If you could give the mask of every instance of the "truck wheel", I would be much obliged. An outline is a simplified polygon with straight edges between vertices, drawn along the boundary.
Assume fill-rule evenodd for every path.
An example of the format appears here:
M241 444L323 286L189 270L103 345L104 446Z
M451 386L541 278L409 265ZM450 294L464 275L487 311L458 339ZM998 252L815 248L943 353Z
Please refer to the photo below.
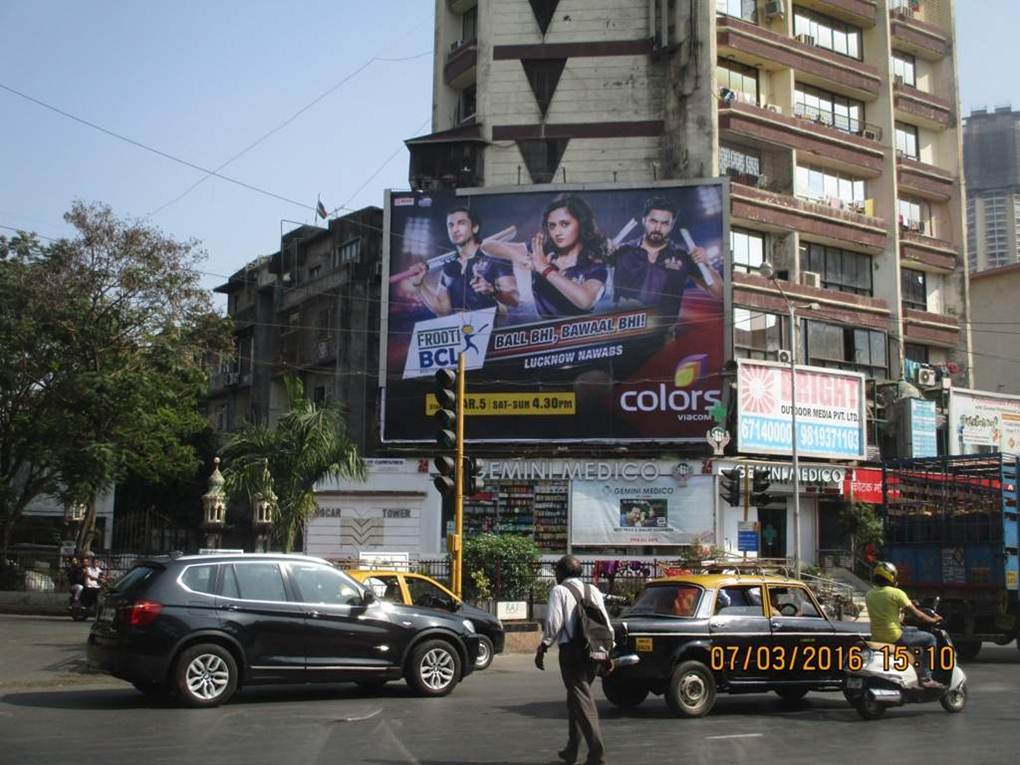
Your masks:
M967 699L967 691L966 684L962 683L959 688L949 690L940 698L940 703L947 712L953 713L957 713L963 710L966 705Z
M436 639L424 641L414 649L408 662L406 681L409 686L423 696L432 697L444 696L450 693L459 682L461 675L461 660L454 646L445 640Z
M981 648L981 641L962 641L955 644L956 653L959 660L963 662L973 661L979 655Z
M716 694L716 683L710 669L700 661L693 660L680 663L674 670L665 694L667 704L675 716L694 718L707 715L714 705Z
M620 679L616 672L602 678L602 686L604 695L614 706L625 709L637 707L647 698L649 691L647 687L634 682L627 682Z

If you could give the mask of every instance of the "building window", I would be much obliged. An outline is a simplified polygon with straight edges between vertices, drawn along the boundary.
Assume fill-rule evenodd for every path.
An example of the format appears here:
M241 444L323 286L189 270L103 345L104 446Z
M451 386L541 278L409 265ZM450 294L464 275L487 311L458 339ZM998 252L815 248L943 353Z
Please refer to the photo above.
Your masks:
M930 204L925 201L907 198L898 198L897 203L898 219L901 227L930 236L934 236L932 225Z
M978 269L977 237L976 232L976 214L974 198L968 197L966 204L967 218L967 245L969 270L973 272ZM1015 228L1020 233L1020 224Z
M345 264L358 261L360 254L361 238L355 238L345 242L337 247L334 256L333 268Z
M719 174L737 178L741 181L753 185L757 185L761 172L760 168L761 164L760 154L755 151L741 147L722 144L720 148L719 159Z
M929 364L929 350L928 346L914 343L904 343L904 355L907 360L923 364Z
M863 209L865 197L865 181L828 169L798 165L796 169L796 195L803 198L818 201L840 209Z
M861 132L864 125L864 103L820 89L798 83L795 89L794 115L805 117L845 132L857 134Z
M838 20L800 7L794 7L794 34L799 38L804 35L811 40L815 46L856 59L862 59L861 29Z
M458 124L475 118L477 109L476 92L476 85L471 85L461 92L457 104L456 121Z
M895 132L896 148L898 155L907 157L916 160L920 159L917 127L905 123L895 122Z
M800 248L800 267L802 272L812 272L820 274L823 288L854 294L873 296L872 264L870 256L814 243L801 243Z
M462 17L462 32L461 39L466 42L476 40L477 36L478 10L476 5L465 12Z
M927 285L925 272L912 269L901 268L902 304L906 307L921 311L927 311Z
M746 20L753 23L757 23L757 19L756 0L716 0L716 9L718 13Z
M764 259L766 238L764 234L758 232L736 228L730 228L730 245L732 256L732 267L734 271L740 271L750 273L757 273Z
M316 265L308 269L308 279L309 281L317 279L321 274L321 265Z
M776 360L780 349L788 348L788 319L780 315L739 308L735 308L733 313L734 321L734 352L736 357L741 358L768 360Z
M891 67L895 78L902 78L902 83L912 87L916 87L916 61L913 56L905 53L894 51L891 56Z
M718 89L727 89L733 92L739 100L757 105L759 101L759 93L758 72L756 68L733 61L719 61L717 68L716 77Z
M805 320L806 330L803 334L804 356L811 365L859 371L874 379L886 379L888 366L887 353L887 335L881 331L849 327Z

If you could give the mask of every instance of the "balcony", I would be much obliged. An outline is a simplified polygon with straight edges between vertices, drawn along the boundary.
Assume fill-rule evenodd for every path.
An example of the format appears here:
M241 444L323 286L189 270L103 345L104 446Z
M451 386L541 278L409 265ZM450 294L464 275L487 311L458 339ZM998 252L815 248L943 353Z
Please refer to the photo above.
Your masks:
M919 121L922 126L937 130L941 130L950 126L954 121L952 104L947 101L896 80L894 84L894 106L897 112L912 118L912 121Z
M907 308L902 309L904 333L904 341L954 348L959 345L960 337L960 325L959 318L935 313Z
M904 265L917 264L946 272L955 271L960 261L961 255L959 248L948 241L907 229L901 229L899 238L900 246L900 255Z
M890 11L890 30L894 47L924 59L935 61L940 60L951 53L952 43L948 35L935 25L921 20L917 11L912 11L908 8L898 8Z
M864 250L877 254L884 249L887 238L886 223L883 219L865 215L858 212L800 199L791 195L772 192L743 184L730 182L731 220L736 221L740 220L765 226L777 231L798 231L842 245Z
M881 174L884 162L882 149L878 142L879 132L864 126L860 132L875 137L874 139L839 130L807 116L787 116L772 107L765 108L735 100L728 103L720 101L719 116L719 129L744 137L802 151L840 163L849 168L866 170L873 178Z
M447 54L443 72L444 76L444 83L456 89L462 89L475 81L478 52L477 39L458 41L452 44Z
M864 28L871 28L876 24L878 15L876 0L798 0L798 5Z
M901 155L897 155L897 179L900 192L904 192L933 201L944 202L948 201L952 198L955 187L955 179L952 174L941 168Z
M888 330L889 304L882 299L807 286L783 281L783 291L792 299L820 303L818 313L807 309L798 310L798 314L807 318L815 318L825 321L839 321L857 326ZM735 306L776 313L787 314L788 308L775 286L763 277L752 273L734 272L733 277L733 302Z
M732 17L718 17L717 30L718 56L730 57L751 65L761 65L767 69L792 68L801 73L797 80L837 90L843 94L862 100L872 100L878 96L881 88L881 79L876 68L857 60L840 55L800 40L776 33Z
M481 134L481 125L476 123L406 140L406 144L410 154L409 181L413 189L446 187L450 188L483 186L483 164L485 141Z
M459 14L463 14L477 5L477 0L447 0L447 4L450 11Z

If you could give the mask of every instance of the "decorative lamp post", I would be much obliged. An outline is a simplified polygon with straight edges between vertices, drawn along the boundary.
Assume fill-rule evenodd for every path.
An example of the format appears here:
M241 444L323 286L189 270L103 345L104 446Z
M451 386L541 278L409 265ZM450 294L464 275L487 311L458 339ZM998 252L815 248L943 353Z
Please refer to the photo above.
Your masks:
M220 460L217 456L214 460L214 469L209 479L209 490L202 497L204 515L201 527L207 531L206 547L214 549L220 547L220 534L225 525L226 503L224 488L225 480L219 470Z
M806 308L817 311L820 307L818 303L795 304L790 301L776 277L773 265L767 261L762 261L759 273L775 285L786 304L789 314L789 336L791 395L791 455L793 478L794 518L794 574L798 580L801 575L801 561L800 538L801 523L800 512L800 488L796 394L796 375L797 353L795 315L797 308Z
M252 505L253 517L253 523L256 533L255 552L268 552L268 538L269 530L273 523L273 518L277 505L277 497L272 488L272 480L267 466L264 472L264 490L254 494Z

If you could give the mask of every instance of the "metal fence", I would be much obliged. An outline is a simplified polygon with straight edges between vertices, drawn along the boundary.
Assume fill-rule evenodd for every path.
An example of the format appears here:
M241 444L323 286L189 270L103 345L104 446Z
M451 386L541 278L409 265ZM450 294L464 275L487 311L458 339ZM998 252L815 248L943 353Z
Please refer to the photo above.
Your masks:
M68 574L71 558L50 550L13 550L8 552L7 559L0 568L0 590L12 591L69 592ZM140 556L136 553L102 554L96 553L96 559L105 574L112 578L116 578L133 566Z

